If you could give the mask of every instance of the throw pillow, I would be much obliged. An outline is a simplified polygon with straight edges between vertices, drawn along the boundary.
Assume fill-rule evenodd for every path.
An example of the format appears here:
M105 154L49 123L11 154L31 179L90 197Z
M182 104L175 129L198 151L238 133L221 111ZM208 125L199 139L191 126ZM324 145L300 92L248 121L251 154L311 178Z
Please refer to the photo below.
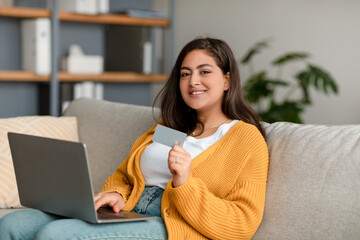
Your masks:
M7 134L9 132L14 132L34 135L73 141L79 141L77 127L77 122L75 117L65 117L35 116L28 117L18 117L14 118L0 119L0 208L15 208L21 206L19 199L11 155Z

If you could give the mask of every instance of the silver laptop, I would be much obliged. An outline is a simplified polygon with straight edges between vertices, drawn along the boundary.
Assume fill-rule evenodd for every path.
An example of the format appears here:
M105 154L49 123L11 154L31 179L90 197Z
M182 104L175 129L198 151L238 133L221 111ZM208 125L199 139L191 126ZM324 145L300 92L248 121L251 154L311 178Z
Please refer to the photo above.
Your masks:
M148 220L154 217L121 210L119 213L114 213L111 208L103 207L97 211L95 210L94 195L87 156L86 145L81 143L34 136L30 135L14 133L8 133L8 137L15 171L20 201L23 206L38 209L50 213L67 217L80 219L92 223L102 223L123 222Z

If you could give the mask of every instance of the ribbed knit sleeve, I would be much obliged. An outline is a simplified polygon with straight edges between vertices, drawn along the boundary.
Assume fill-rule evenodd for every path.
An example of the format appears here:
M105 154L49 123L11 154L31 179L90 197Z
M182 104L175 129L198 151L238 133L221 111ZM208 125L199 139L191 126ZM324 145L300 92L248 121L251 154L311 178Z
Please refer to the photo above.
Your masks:
M171 183L167 185L169 189L168 193L170 205L174 204L176 211L172 211L173 218L182 218L187 224L207 238L214 239L251 239L258 227L262 219L264 207L268 165L268 153L266 143L262 136L256 128L248 125L242 127L231 133L231 137L214 147L211 153L193 161L202 161L192 172L186 183L181 186L176 188L172 188ZM183 234L179 233L175 233L176 229L170 229L174 232L173 239L178 239L175 237ZM207 179L215 179L217 176L218 182L214 183ZM228 168L232 171L223 170Z
M142 178L142 176L139 165L139 160L141 156L142 152L149 143L151 139L156 125L149 130L138 138L133 145L129 155L116 170L105 182L102 188L101 192L116 192L122 195L126 203L128 200L133 188L137 185L142 185L138 188L143 190L144 180L140 178ZM130 204L125 205L124 210L131 210L134 204L137 195L142 194L137 191L136 194Z

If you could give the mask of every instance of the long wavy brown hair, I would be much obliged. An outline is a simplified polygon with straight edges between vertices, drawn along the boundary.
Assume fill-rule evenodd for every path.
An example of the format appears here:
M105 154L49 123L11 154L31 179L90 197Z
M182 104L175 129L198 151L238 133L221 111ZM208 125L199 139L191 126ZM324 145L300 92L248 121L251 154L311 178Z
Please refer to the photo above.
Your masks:
M237 119L256 126L264 137L267 138L264 130L260 123L260 118L247 103L244 97L241 85L240 76L238 66L233 54L230 48L223 40L211 38L197 38L188 43L181 51L178 57L167 82L155 99L154 106L160 100L161 116L165 126L184 132L189 134L194 131L198 123L203 127L203 124L198 120L196 111L186 105L181 96L179 83L180 79L180 71L183 60L188 53L194 50L205 50L209 56L213 57L218 66L222 71L224 75L230 72L230 88L226 91L225 91L222 103L222 112L230 119Z

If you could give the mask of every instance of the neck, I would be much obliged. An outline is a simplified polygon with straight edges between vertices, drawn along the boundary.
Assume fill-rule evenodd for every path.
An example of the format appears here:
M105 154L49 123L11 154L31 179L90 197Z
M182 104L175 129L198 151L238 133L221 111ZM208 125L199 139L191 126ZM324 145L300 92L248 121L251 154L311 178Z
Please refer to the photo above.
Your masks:
M216 125L228 120L228 118L225 114L221 112L222 113L215 113L199 114L198 112L198 119L202 124L203 122L204 130L205 130L209 127Z
M199 124L196 128L192 133L193 136L200 137L204 137L208 136L212 134L223 124L228 123L230 119L223 113L221 112L222 113L212 114L198 114L198 119L203 125L203 127Z

